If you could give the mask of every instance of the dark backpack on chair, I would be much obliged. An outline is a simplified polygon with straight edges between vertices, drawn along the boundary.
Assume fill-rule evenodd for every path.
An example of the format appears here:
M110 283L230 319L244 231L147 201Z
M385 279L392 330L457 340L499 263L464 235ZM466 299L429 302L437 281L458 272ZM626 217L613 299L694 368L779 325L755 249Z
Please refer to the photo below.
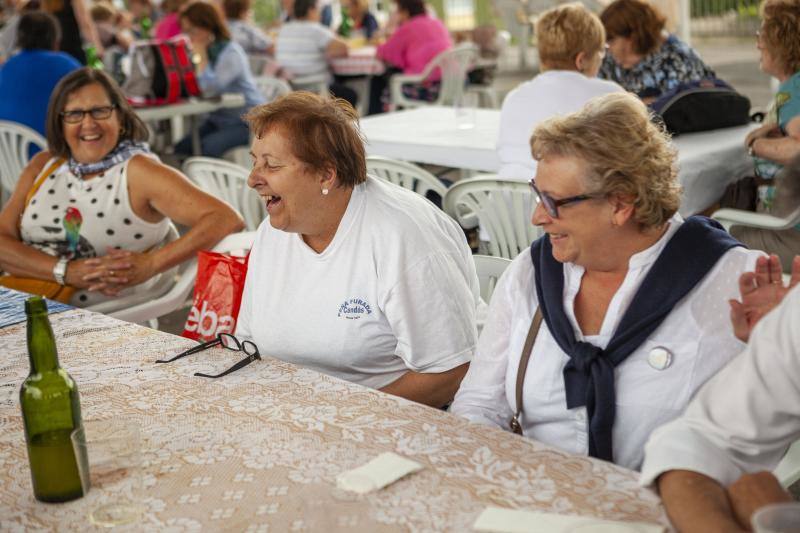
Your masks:
M750 100L736 91L724 81L717 79L706 79L682 84L650 104L650 108L658 114L669 132L675 135L686 133L706 131L749 124L749 120Z

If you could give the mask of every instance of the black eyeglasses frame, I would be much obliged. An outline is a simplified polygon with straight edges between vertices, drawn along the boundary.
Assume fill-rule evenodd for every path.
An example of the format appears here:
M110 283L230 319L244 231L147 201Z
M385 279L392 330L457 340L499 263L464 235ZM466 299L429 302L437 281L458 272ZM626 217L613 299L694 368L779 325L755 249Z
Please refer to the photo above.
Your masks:
M248 356L221 373L214 375L196 372L195 376L215 379L229 374L246 366L257 359L262 359L257 346L252 342L248 340L241 341L231 334L227 333L220 333L215 339L202 343L176 355L169 359L161 359L154 361L157 363L169 363L182 358L208 349L219 345L226 349L233 351L242 351Z

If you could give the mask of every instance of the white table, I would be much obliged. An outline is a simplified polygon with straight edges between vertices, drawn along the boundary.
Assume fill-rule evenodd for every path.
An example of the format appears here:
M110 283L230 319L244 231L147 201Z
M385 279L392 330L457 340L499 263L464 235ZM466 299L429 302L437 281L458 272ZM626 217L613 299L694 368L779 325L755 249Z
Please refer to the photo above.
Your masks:
M475 171L495 173L501 168L496 149L500 118L500 110L477 109L475 127L468 129L458 129L454 108L432 106L368 117L361 120L362 130L367 140L366 148L368 154L422 163L440 165ZM728 183L752 171L752 164L744 146L744 137L755 124L721 130L682 135L673 139L677 148L680 168L679 179L684 189L681 214L690 215L708 206L720 197Z
M224 94L220 99L198 99L192 98L179 103L148 107L135 107L134 110L139 117L146 122L165 120L171 120L173 134L181 129L175 126L175 122L187 117L189 121L192 138L192 149L194 155L201 155L201 148L198 115L209 113L220 109L241 107L245 105L244 95L239 94Z

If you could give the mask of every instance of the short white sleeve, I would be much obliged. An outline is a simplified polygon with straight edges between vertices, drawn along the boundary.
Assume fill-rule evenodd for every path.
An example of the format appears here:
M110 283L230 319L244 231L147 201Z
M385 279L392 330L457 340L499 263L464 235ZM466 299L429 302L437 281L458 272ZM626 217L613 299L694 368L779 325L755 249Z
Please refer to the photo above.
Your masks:
M471 360L474 351L475 327L475 298L458 263L464 259L453 254L435 253L420 260L400 273L397 282L389 291L385 304L385 315L397 339L397 354L411 371L426 373L444 372Z

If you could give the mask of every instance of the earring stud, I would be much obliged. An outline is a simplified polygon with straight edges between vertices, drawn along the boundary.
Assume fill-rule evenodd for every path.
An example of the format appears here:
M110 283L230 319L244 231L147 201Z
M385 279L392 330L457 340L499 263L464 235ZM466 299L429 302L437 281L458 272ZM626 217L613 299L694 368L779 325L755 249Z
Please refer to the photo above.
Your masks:
M324 195L328 195L329 191L329 189L325 188L322 189L322 194Z

